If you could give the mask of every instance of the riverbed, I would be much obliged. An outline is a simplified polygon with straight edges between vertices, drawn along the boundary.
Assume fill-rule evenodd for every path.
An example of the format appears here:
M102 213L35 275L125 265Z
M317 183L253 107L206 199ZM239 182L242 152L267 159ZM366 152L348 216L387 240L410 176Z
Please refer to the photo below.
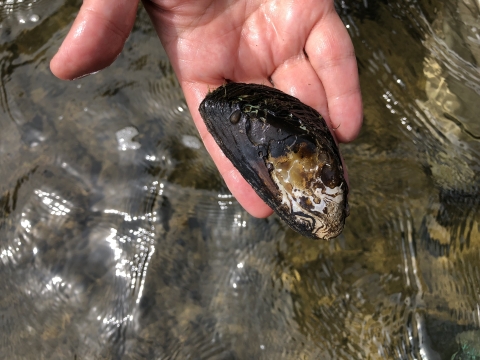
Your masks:
M248 215L232 197L201 142L172 69L144 10L140 9L136 24L121 55L112 66L94 75L69 82L58 80L49 71L49 62L68 30L82 2L75 0L1 0L0 13L0 359L478 359L480 355L480 3L469 0L337 1L336 7L355 44L365 109L364 125L357 140L340 146L350 177L350 213L343 233L332 242L316 241L297 235L276 216L258 220Z

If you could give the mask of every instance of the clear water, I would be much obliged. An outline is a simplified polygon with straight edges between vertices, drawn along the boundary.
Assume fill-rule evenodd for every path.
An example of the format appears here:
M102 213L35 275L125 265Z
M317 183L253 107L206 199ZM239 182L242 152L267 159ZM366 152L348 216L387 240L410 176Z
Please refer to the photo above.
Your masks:
M351 212L344 233L332 242L315 242L293 233L275 216L263 220L251 218L231 197L199 139L172 70L143 10L121 56L111 67L95 75L72 82L56 80L47 66L74 18L80 2L75 0L0 0L0 359L480 359L480 3L476 0L382 0L344 1L335 3L355 43L365 104L365 124L357 141L341 146L351 180Z

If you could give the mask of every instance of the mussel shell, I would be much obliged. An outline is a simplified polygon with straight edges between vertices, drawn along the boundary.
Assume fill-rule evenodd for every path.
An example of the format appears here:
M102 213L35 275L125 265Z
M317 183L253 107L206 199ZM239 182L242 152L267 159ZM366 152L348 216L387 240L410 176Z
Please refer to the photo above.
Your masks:
M338 147L324 120L318 112L293 97L273 88L256 84L228 83L208 94L200 106L199 110L208 130L224 153L261 198L291 227L303 235L318 239L330 239L339 235L343 229L345 220L348 215L348 206L347 197L348 191Z

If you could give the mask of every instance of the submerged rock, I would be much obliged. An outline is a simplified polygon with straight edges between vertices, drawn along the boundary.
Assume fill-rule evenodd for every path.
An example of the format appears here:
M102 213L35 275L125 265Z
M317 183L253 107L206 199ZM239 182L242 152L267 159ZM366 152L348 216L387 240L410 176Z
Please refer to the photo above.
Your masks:
M343 230L345 219L349 214L347 198L348 188L338 147L324 120L318 112L295 98L271 87L254 84L229 83L209 93L201 104L199 110L209 131L225 154L262 199L293 229L306 236L317 239L330 239L339 235Z

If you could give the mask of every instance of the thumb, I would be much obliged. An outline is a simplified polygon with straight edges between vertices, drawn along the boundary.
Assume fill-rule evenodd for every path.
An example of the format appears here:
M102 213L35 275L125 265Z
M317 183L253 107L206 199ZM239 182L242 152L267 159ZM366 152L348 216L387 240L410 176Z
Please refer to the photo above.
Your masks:
M138 0L85 0L67 36L56 54L51 61L50 68L54 75L61 79L74 79L100 70L110 65L120 53L130 33L135 21L138 4Z

